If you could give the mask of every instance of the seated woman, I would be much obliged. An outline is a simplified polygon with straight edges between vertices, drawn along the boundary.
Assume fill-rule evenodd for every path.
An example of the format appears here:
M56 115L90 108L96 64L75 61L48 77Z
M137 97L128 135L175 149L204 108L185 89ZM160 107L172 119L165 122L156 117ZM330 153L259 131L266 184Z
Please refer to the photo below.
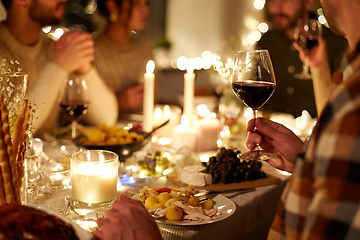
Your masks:
M142 79L146 69L146 65L149 60L153 59L152 48L148 43L137 38L135 31L143 31L146 27L150 10L146 0L135 1L133 0L107 0L103 1L98 1L98 9L101 14L109 20L104 32L95 40L95 59L94 63L100 75L111 89L116 93L119 108L119 112L140 112L143 101L143 88Z

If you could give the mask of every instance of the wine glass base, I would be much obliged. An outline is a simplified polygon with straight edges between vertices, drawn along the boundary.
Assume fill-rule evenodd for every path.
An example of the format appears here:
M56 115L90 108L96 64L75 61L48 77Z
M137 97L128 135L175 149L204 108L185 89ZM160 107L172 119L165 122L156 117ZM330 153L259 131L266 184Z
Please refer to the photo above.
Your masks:
M268 160L277 156L276 154L268 152L264 152L263 150L252 150L254 151L249 151L245 153L237 155L240 160L253 161L263 161Z
M312 77L310 73L302 72L300 73L298 73L293 75L295 78L308 80L312 79Z

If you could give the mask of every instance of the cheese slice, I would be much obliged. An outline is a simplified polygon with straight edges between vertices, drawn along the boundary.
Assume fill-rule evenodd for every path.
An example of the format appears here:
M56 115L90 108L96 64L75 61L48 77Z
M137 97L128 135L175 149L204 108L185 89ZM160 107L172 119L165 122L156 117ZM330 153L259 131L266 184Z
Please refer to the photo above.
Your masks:
M206 170L206 167L205 167L201 165L192 165L186 167L181 170L180 175L180 181L189 185L196 186L205 186L209 184L211 184L212 180L211 174L203 173L202 171Z

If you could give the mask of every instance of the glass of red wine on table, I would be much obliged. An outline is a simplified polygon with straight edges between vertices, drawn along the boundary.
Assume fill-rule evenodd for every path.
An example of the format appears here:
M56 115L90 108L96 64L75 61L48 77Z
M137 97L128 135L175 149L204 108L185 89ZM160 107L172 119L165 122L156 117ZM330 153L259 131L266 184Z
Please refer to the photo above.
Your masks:
M232 88L235 95L247 106L251 108L255 119L257 118L257 112L270 98L275 90L276 84L274 72L269 53L267 50L252 50L250 51L240 51L236 53L232 82ZM266 160L275 157L275 154L263 151L258 144L255 149L239 155L238 158L245 160Z
M319 21L312 19L299 19L296 26L294 36L294 41L306 52L310 50L314 47L318 45L318 37L321 36L322 32L322 27ZM304 62L302 71L303 72L294 74L295 79L296 78L303 79L310 79L312 78L310 73L309 72L308 58L306 56L305 58L305 62Z
M71 123L72 131L71 131L73 140L77 136L76 131L77 120L78 122L84 114L86 114L90 103L88 98L86 80L78 78L75 78L68 81L65 89L64 94L60 102L60 105L63 111L70 117L72 121Z

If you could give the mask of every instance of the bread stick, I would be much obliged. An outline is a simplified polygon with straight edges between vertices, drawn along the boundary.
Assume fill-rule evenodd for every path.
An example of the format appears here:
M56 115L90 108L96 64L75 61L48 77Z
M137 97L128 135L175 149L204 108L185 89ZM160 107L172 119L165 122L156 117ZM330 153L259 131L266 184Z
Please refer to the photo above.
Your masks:
M25 158L26 144L27 139L26 132L29 126L30 111L30 107L28 104L28 100L26 99L22 99L20 103L16 125L14 133L13 144L16 166L16 173L18 181L18 185L19 189L21 188L22 180L22 179L24 175L24 168L23 163Z
M15 160L9 127L9 121L8 116L9 116L7 108L4 102L3 94L0 94L0 113L1 117L0 124L0 161L4 186L6 203L10 204L11 203L20 203L20 197L17 177L16 176L16 171Z

